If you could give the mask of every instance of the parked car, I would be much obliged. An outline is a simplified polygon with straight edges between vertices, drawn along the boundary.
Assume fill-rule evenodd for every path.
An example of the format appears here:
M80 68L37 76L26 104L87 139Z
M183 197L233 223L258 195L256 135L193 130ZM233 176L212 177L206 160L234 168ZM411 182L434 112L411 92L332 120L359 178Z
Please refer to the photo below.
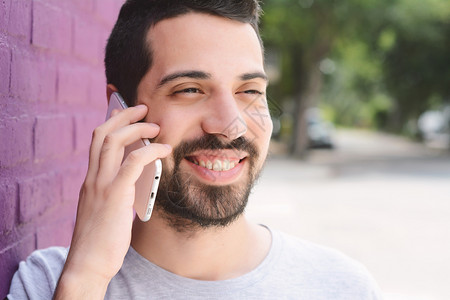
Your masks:
M450 148L450 106L445 106L439 110L430 110L422 113L418 120L418 125L419 133L424 142L428 145L433 147L444 148Z
M334 127L332 123L323 120L320 114L320 110L317 108L311 108L306 111L307 129L309 148L324 148L331 149L335 147L334 136Z

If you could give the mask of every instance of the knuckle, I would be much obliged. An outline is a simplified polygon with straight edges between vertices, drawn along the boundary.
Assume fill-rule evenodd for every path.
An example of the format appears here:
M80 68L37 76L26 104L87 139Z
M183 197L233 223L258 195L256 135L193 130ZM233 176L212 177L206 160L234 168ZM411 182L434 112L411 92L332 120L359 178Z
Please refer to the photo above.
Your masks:
M104 130L102 126L98 126L100 127L95 128L92 133L92 138L93 140L99 138L103 137L105 135Z
M123 177L124 177L128 178L134 175L132 174L134 173L132 169L134 168L130 168L130 165L125 165L120 169L119 173L123 179Z
M130 163L134 164L135 163L139 163L141 159L141 155L140 155L139 151L133 151L129 153L127 157L127 161Z
M111 133L107 134L104 138L103 143L105 145L110 145L114 143L115 141L115 135Z
M95 179L86 179L83 183L80 189L80 193L81 193L84 195L88 194L96 190L97 180Z
M108 182L106 181L104 182L100 180L97 180L93 185L91 191L91 196L92 194L94 198L98 200L104 199L104 197L107 193L108 189Z
M81 187L79 193L79 198L84 197L86 195L87 191L87 186L86 182L84 182Z
M86 192L87 189L92 186L92 180L88 180L87 177L82 184L80 190L80 192Z

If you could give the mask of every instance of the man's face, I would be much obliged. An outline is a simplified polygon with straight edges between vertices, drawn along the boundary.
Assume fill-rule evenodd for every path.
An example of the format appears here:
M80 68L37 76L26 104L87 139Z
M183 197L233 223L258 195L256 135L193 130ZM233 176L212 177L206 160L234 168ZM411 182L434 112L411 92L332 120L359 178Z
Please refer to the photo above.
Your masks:
M245 207L253 183L262 167L266 157L272 129L272 124L267 107L265 94L267 82L264 71L262 52L256 33L250 25L206 14L191 13L161 21L151 28L147 37L150 41L153 57L153 65L138 86L138 103L145 103L150 109L145 121L160 124L160 133L153 142L170 144L174 149L172 156L163 160L163 172L155 208L178 230L183 231L191 227L225 226L240 215Z

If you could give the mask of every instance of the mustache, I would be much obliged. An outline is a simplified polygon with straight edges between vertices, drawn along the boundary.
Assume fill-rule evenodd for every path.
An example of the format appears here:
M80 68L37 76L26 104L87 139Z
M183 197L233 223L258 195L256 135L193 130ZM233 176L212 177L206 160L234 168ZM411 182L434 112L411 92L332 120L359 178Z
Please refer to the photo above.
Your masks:
M173 151L174 160L176 164L180 162L183 158L196 151L203 150L221 150L225 149L230 150L234 150L237 152L247 152L251 158L255 159L259 154L257 148L253 142L242 136L228 142L223 141L215 135L208 134L193 140L181 142Z

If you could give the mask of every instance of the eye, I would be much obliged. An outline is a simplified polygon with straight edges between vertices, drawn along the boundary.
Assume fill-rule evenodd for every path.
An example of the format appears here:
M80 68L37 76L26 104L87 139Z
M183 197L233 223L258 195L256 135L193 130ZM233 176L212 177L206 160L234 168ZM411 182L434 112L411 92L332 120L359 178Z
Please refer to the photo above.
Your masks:
M247 97L252 97L264 95L264 92L260 90L256 89L249 89L247 90L243 90L236 93L236 94L240 94Z
M196 88L184 88L186 89L179 90L174 92L173 94L189 94L202 93L202 91L200 89Z
M247 90L243 92L243 93L247 94L251 94L262 95L263 93L263 92L256 90Z

